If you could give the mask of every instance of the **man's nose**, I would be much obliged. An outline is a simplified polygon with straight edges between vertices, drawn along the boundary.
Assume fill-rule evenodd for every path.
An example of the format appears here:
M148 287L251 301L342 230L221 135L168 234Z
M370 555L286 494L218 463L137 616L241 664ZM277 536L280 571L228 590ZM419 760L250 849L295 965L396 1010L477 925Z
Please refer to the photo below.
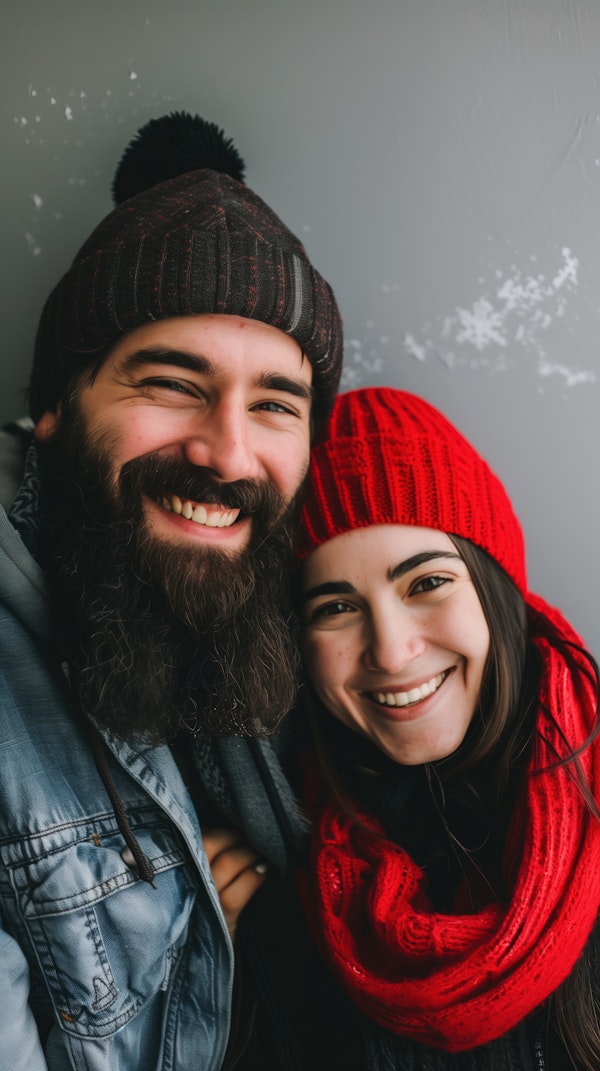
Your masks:
M401 671L424 651L425 643L424 638L416 620L409 610L403 607L376 609L370 619L364 647L363 661L367 669L392 675Z
M255 478L260 475L260 465L253 443L251 430L248 425L248 414L243 406L230 401L223 401L212 410L204 413L196 420L192 431L185 443L186 458L192 464L210 469L214 475L223 480L229 482L240 479Z

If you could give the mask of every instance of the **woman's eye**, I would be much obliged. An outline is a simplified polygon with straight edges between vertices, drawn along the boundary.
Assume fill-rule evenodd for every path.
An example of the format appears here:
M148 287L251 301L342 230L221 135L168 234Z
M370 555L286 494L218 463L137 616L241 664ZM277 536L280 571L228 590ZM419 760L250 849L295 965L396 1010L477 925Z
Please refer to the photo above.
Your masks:
M417 581L413 586L411 590L411 594L420 594L433 591L451 582L450 578L436 575L424 577Z
M337 599L335 602L326 603L314 609L309 618L309 623L320 620L324 620L336 617L340 615L353 612L354 608L347 603Z

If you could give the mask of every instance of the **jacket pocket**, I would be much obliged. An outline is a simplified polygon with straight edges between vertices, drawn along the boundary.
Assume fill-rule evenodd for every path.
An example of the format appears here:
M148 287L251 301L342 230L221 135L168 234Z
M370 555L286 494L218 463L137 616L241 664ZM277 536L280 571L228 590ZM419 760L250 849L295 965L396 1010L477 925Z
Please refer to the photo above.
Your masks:
M183 946L196 893L183 850L166 822L150 825L130 814L134 834L155 870L155 888L139 879L120 832L114 826L114 815L100 816L96 821L56 828L19 846L25 858L17 862L14 856L9 863L11 881L22 923L27 931L59 1021L65 1031L80 1038L106 1038L122 1027L166 985Z

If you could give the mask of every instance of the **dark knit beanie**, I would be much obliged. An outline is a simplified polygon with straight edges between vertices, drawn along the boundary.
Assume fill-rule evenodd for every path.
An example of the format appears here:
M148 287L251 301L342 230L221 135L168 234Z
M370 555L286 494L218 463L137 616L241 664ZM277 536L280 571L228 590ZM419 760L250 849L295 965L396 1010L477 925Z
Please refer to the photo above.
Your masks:
M303 509L298 555L302 559L318 546L343 533L356 528L382 524L410 525L431 528L466 538L489 553L511 577L524 596L527 592L524 537L504 487L482 458L454 426L429 403L409 393L388 388L368 388L340 395L335 403L326 441L313 449Z
M143 126L122 157L113 186L117 207L101 222L77 254L72 265L46 301L38 330L29 394L31 415L36 421L46 409L54 409L71 377L87 366L93 366L122 334L150 321L203 313L225 313L258 320L276 327L295 338L312 364L316 416L327 416L338 388L342 362L342 327L337 305L330 287L312 266L301 243L260 198L243 184L243 163L229 139L213 124L184 113L174 113Z

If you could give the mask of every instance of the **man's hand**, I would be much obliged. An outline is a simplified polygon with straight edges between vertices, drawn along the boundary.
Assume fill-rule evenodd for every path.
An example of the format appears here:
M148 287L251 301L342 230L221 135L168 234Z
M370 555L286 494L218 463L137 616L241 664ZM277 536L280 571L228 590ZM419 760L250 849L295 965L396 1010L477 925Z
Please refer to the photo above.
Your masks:
M251 898L264 882L267 870L267 866L255 850L247 844L240 832L233 829L214 829L203 834L203 843L232 941L233 940L238 919L241 912Z

